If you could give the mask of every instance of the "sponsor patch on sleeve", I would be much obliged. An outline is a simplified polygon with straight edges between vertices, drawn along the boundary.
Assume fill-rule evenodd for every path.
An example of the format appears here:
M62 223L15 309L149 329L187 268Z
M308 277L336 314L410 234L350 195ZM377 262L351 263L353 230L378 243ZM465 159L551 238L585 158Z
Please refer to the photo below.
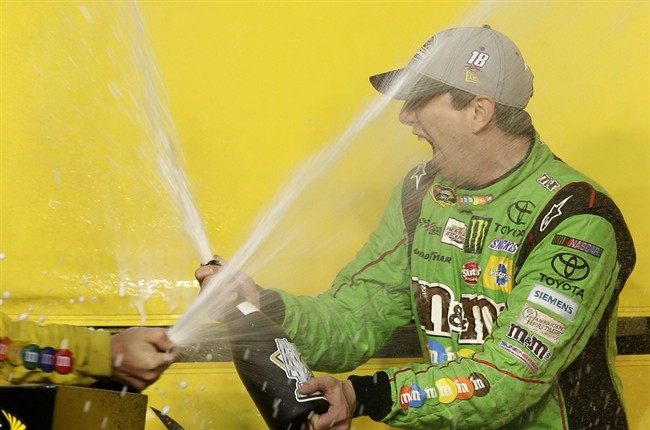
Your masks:
M552 344L556 344L566 329L566 325L546 314L530 306L526 305L516 321L528 329L550 341Z
M556 234L552 240L552 244L567 247L573 249L582 251L586 253L594 256L600 258L603 251L603 248L585 241L571 237L563 235L558 235Z
M530 292L527 300L532 303L539 305L564 318L571 321L575 321L576 314L580 306L577 302L562 294L550 288L537 284L533 288Z
M538 373L539 369L538 365L524 352L519 348L513 345L508 342L502 340L500 343L500 347L517 358L521 361L530 369L532 373Z
M435 381L433 385L421 387L419 384L415 383L403 385L400 389L399 394L399 401L402 409L407 410L410 408L419 408L426 404L433 406L441 403L448 404L457 401L469 400L475 397L484 397L490 392L491 385L488 379L482 373L474 372L468 376L458 375L451 379L446 377L440 378Z

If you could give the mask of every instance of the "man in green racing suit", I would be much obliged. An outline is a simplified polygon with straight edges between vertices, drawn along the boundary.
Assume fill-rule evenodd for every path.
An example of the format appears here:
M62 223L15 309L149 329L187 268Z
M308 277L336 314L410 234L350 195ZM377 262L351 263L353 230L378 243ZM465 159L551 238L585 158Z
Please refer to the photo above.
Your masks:
M407 99L399 119L435 149L432 160L414 168L395 189L380 224L353 261L340 271L330 290L317 297L295 296L280 290L246 289L247 297L284 328L313 370L340 372L352 370L373 356L394 335L396 329L415 321L426 362L381 371L372 376L351 376L345 381L328 376L313 379L300 389L305 394L320 390L332 405L326 414L312 416L310 428L348 429L353 416L365 415L393 426L415 429L507 428L528 429L627 428L620 381L614 368L617 298L636 261L632 241L619 210L601 187L554 156L535 131L524 108L532 94L532 74L512 41L488 27L450 29L436 35L423 47L405 69L371 77L374 87L392 97ZM197 279L203 283L220 269L215 265L197 269Z

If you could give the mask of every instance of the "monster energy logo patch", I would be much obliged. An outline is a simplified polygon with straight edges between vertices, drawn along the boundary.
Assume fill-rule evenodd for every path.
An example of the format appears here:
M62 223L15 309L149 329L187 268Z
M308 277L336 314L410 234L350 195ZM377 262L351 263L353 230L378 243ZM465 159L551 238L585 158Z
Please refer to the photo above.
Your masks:
M488 232L493 218L486 218L473 215L469 223L465 237L464 248L463 248L466 253L470 253L477 254L481 253Z

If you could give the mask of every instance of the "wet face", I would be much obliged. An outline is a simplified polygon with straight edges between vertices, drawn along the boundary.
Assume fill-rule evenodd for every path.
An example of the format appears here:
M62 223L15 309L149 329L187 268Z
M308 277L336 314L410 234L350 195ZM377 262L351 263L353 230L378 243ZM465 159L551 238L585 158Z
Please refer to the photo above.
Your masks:
M428 142L433 150L432 162L439 169L443 177L460 185L471 182L473 166L473 160L477 155L473 149L471 127L469 123L470 118L469 109L457 110L453 107L450 93L445 93L426 98L406 101L400 113L400 120L403 124L412 127L412 132L421 140Z

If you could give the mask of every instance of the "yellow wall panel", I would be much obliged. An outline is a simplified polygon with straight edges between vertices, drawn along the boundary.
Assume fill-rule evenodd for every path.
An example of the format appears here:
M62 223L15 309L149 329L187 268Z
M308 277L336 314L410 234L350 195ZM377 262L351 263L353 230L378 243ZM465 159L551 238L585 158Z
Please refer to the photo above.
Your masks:
M199 293L192 274L203 255L195 237L205 235L213 250L229 258L248 243L258 217L269 212L277 192L307 157L324 148L333 166L319 173L291 207L246 267L262 286L279 286L300 294L314 294L327 288L339 268L353 256L377 222L393 183L427 151L396 118L399 104L391 103L370 122L360 122L361 114L383 101L368 84L367 76L402 66L431 34L448 26L489 24L516 40L535 75L535 94L529 106L536 127L559 156L606 186L621 207L636 241L638 264L621 298L620 316L650 316L650 225L649 5L647 1L464 2L376 1L227 1L65 2L4 0L0 5L1 96L0 125L0 309L12 315L35 320L104 326L172 324ZM259 420L229 363L178 363L147 391L153 407L170 406L170 416L215 429L225 413L240 428L258 428ZM174 205L165 178L158 174L157 162L171 158L159 145L171 141L204 225L189 224L196 236L187 238ZM648 392L648 360L620 356L618 364L628 392ZM627 396L637 429L648 427L648 396ZM334 155L330 149L354 124L363 125L350 144ZM362 421L357 428L382 428ZM361 372L387 365L375 362ZM157 428L150 416L147 428Z
M538 129L557 154L603 184L611 192L625 214L636 242L639 262L622 297L620 315L650 315L650 299L647 286L649 254L648 17L646 2L482 2L111 2L6 2L2 3L1 254L3 310L24 317L102 325L138 323L164 324L177 318L198 293L192 274L205 250L194 238L187 239L171 199L178 191L170 192L156 168L161 141L169 140L177 149L179 171L186 176L190 197L195 199L204 232L198 232L214 250L229 258L250 239L257 216L269 212L277 192L303 161L317 150L330 147L381 98L369 87L367 76L402 65L430 34L448 26L489 24L516 39L536 75L536 91L529 108ZM381 111L340 155L342 162L321 174L253 258L266 264L248 268L261 284L312 295L327 287L339 267L351 258L373 228L394 182L425 150L396 119L397 103ZM295 225L303 228L285 243Z
M647 405L650 405L650 390L648 389L650 382L650 356L646 355L638 355L636 356L619 356L617 359L617 369L622 380L628 416L630 423L630 429L636 429L640 430L650 428L650 410Z

